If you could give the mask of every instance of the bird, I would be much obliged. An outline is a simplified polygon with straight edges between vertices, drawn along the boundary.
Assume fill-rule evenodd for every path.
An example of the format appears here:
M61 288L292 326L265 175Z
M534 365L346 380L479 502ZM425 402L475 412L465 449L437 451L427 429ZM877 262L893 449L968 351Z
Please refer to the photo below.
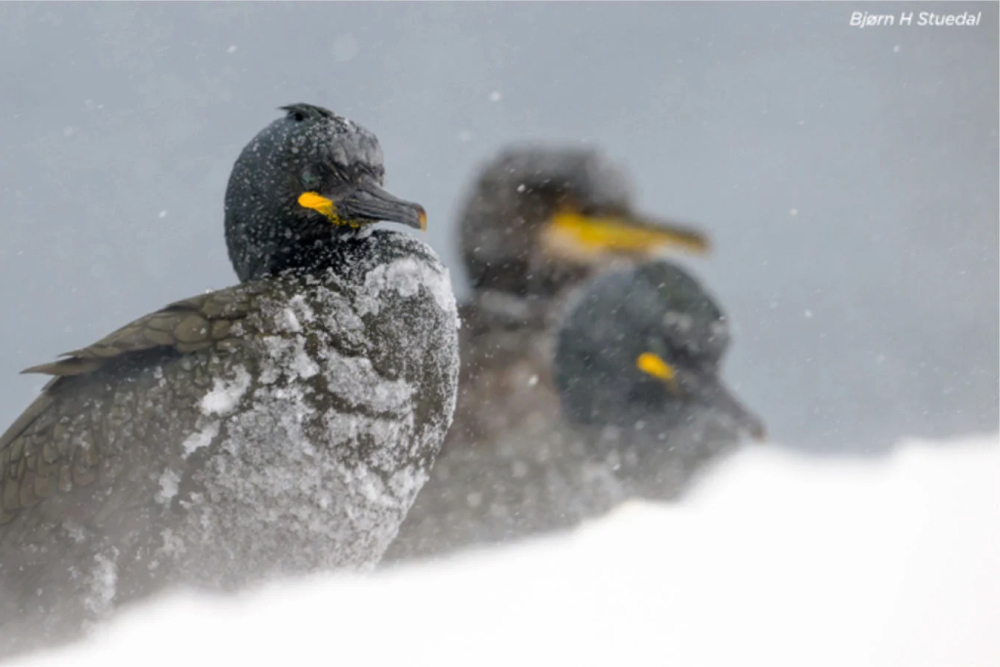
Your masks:
M0 656L76 636L124 605L174 585L233 591L270 577L334 569L368 570L378 561L423 482L453 418L458 374L457 309L447 269L428 245L406 233L371 226L381 220L426 230L425 210L384 190L384 155L374 133L318 105L299 103L282 107L283 115L262 129L238 155L225 191L225 241L239 284L167 305L58 360L25 370L53 376L37 398L0 438Z
M515 145L505 149L483 166L463 205L457 226L462 264L471 286L471 296L460 305L462 366L455 422L442 451L486 443L538 412L550 412L557 404L550 376L552 334L568 298L578 286L597 273L675 249L701 254L709 250L708 234L692 226L643 214L635 210L633 186L627 172L598 149L543 145Z
M717 303L689 272L667 261L653 261L630 270L610 273L594 279L571 309L557 336L553 368L565 419L592 433L600 432L599 442L618 441L613 446L614 465L633 495L649 498L676 496L676 480L682 484L718 447L736 439L716 435L747 433L758 441L767 438L764 422L731 393L721 378L721 364L731 341L729 321ZM676 426L688 427L682 438L670 430ZM715 423L703 424L699 417L708 415Z
M695 278L678 266L659 259L595 276L575 295L557 331L552 365L559 409L518 424L489 443L450 450L440 457L383 561L388 568L406 560L434 558L572 528L631 499L661 502L676 500L704 470L738 447L744 433L763 440L765 424L727 389L719 371L730 342L728 318Z
M492 465L521 470L521 465L501 460L512 437L534 438L544 452L554 430L560 432L559 398L552 374L555 334L567 306L584 283L601 273L647 260L676 249L703 255L711 245L707 233L691 225L644 214L634 208L634 187L626 171L597 148L553 145L514 145L504 149L482 167L460 209L457 227L462 263L471 286L471 295L461 306L460 350L462 361L455 419L431 475L383 560L387 563L449 550L453 545L443 516L452 504L476 503L481 496L470 477L490 474L490 485L510 485L516 495L526 491L511 474L483 472ZM456 480L454 471L461 468L469 479Z

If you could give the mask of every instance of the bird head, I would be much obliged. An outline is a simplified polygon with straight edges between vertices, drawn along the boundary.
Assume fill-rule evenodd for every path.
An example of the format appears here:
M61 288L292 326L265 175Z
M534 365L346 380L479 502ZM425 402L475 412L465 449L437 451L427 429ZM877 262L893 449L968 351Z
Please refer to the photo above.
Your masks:
M321 107L307 104L294 104L282 108L287 114L260 131L241 152L231 173L225 197L226 235L230 258L240 279L245 281L290 268L313 248L321 247L374 222L383 221L397 222L421 230L426 229L426 213L420 205L397 198L383 189L384 177L383 155L377 137L366 129Z
M591 281L566 316L558 334L554 363L554 372L564 411L573 422L628 426L639 420L683 420L687 409L710 410L757 439L764 439L764 423L737 400L720 378L720 364L730 344L729 323L720 309L694 278L675 265L655 260L626 271L608 273Z
M551 294L623 259L629 263L654 256L671 247L704 253L709 243L704 233L687 226L638 214L631 207L632 194L625 173L601 154L590 149L527 147L504 151L483 169L460 215L459 232L462 254L473 288L513 293L521 296Z

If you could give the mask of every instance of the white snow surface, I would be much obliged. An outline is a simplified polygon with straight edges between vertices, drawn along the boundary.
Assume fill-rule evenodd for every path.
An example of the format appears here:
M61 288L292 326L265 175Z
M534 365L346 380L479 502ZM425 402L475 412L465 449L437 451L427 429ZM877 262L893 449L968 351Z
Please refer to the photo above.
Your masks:
M183 455L185 458L199 449L209 446L218 434L220 426L219 421L214 421L209 423L202 429L196 431L186 438L182 444Z
M181 479L178 473L172 469L165 469L159 480L160 489L156 496L156 501L162 504L169 504L178 492Z
M234 381L229 381L217 378L213 382L213 389L203 397L200 403L201 412L206 415L216 415L225 416L232 412L237 406L252 382L249 374L242 366L236 370L236 375Z
M368 272L358 310L361 315L379 312L381 292L387 289L395 291L404 297L413 296L421 286L429 290L438 307L447 312L455 309L455 298L450 285L450 273L446 267L433 267L412 257L404 257L389 263L378 266Z
M348 663L462 665L572 664L757 665L950 665L999 665L1000 657L1000 441L996 434L949 442L906 441L881 459L808 458L768 446L748 447L722 464L678 505L631 504L572 533L435 563L415 564L370 575L333 575L277 583L237 597L209 597L182 592L129 612L96 633L88 643L15 663L36 666L227 664L251 665Z

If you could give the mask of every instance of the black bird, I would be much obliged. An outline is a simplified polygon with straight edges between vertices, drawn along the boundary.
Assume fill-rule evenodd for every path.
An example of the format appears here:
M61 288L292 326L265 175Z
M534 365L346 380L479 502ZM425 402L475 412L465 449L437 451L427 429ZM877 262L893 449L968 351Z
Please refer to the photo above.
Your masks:
M499 462L510 438L538 432L539 452L547 451L548 432L558 425L559 399L551 375L554 335L561 313L573 293L590 277L620 264L629 265L676 247L700 253L708 249L707 235L691 227L658 219L635 212L628 177L600 152L577 148L528 147L508 149L487 164L474 183L458 222L462 255L473 293L460 309L463 325L460 335L462 366L455 420L429 482L420 495L385 557L389 560L441 551L452 544L448 528L439 520L451 502L465 504L468 491L474 504L481 493L451 476L456 466L466 466L468 475L491 474L491 483L511 486L514 493L521 493L519 478L477 471Z
M720 377L722 359L730 344L729 323L720 308L693 277L677 266L663 261L644 264L630 271L617 272L596 278L572 309L560 329L555 351L554 370L564 418L601 436L594 441L611 445L606 453L615 460L616 472L631 493L650 498L671 498L699 465L713 456L720 447L729 447L741 431L761 440L766 436L763 422L732 396ZM689 428L700 414L707 414L714 423ZM686 429L682 438L673 430L677 427Z
M425 210L383 191L383 156L375 134L325 109L297 103L250 141L235 163L225 196L225 238L240 285L170 304L55 362L28 369L55 376L40 396L0 438L0 655L72 635L88 622L125 603L174 584L230 589L270 576L332 568L369 568L380 559L427 475L451 422L458 379L457 313L447 272L430 248L408 235L367 227L381 219L423 229Z
M461 253L472 289L471 297L459 308L463 325L460 335L462 365L455 423L446 440L445 450L488 443L539 412L550 414L557 403L550 375L552 332L568 296L588 277L622 263L628 264L676 248L702 253L709 247L706 235L694 228L636 213L631 204L633 196L627 175L601 153L590 149L527 147L507 149L486 165L474 183L458 222Z
M671 263L655 262L593 278L575 299L558 332L553 366L561 410L519 422L511 429L483 445L451 449L441 457L382 562L389 563L409 558L442 555L459 549L504 542L552 530L570 528L629 499L672 500L682 493L692 478L711 461L738 447L742 431L762 439L764 424L733 397L719 376L721 362L729 343L728 323L722 311L692 277Z

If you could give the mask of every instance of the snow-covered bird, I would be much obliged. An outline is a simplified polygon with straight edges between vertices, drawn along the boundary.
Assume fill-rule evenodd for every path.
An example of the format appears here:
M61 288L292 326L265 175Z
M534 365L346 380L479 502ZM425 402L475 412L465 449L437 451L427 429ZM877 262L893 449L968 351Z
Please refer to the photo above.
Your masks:
M573 148L531 147L505 150L479 174L459 220L462 254L474 293L460 309L464 325L460 333L462 364L456 419L432 474L386 555L385 561L439 553L478 542L493 542L575 522L607 508L621 492L621 486L603 463L591 466L588 453L560 415L560 399L552 375L555 335L568 304L587 280L618 265L629 266L677 247L700 253L709 247L704 232L635 212L628 177L598 151ZM720 442L735 442L739 435L726 429L718 433Z
M429 247L405 234L367 227L380 220L425 228L424 208L385 192L382 149L373 133L320 107L294 103L245 147L234 166L225 196L225 228L229 254L241 284L170 304L57 361L28 369L55 376L38 398L0 438L0 655L70 636L84 623L134 599L174 584L230 589L271 576L334 568L368 568L380 559L424 480L452 420L458 374L457 313L447 271Z

